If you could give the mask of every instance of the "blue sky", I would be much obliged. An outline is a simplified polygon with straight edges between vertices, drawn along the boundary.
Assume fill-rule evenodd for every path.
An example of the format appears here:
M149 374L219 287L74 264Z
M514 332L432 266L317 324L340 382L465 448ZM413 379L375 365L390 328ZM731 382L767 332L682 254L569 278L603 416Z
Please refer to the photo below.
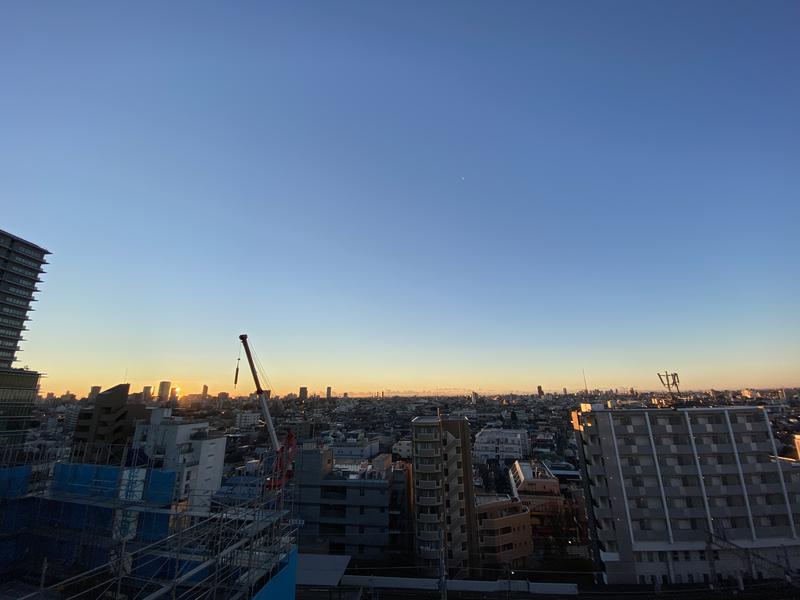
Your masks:
M800 217L800 4L772 2L271 3L138 2L127 6L97 2L6 2L0 8L0 227L49 248L53 253L21 361L48 374L42 389L59 391L129 380L136 386L171 378L188 391L230 389L239 333L248 331L279 393L301 386L354 391L452 388L506 390L580 388L585 367L591 386L655 388L657 370L677 370L688 388L799 385L800 356L798 221Z

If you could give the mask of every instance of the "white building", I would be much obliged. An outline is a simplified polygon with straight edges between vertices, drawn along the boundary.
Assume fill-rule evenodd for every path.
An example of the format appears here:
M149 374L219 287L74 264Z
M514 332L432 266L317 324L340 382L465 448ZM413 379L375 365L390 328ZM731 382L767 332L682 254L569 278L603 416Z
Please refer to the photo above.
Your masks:
M530 445L527 431L519 429L506 429L484 428L476 434L473 453L476 462L485 463L490 460L497 460L500 464L511 463L517 460L522 460L530 456Z
M163 469L176 471L176 498L187 502L190 509L203 513L209 510L211 496L220 488L224 462L226 441L225 437L215 437L209 434L209 424L205 421L194 421L172 416L170 407L150 409L149 420L137 422L133 440L133 448L143 448L148 457L163 460Z
M237 411L235 413L235 423L237 428L242 429L252 429L257 426L261 417L260 412L250 411Z

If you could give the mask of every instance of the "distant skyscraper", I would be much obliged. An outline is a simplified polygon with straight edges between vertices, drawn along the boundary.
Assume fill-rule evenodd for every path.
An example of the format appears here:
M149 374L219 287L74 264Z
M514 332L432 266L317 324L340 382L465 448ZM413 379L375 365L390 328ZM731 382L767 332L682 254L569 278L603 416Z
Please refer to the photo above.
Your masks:
M331 400L332 398L332 390L331 386L328 386L326 389L326 398L327 400Z
M176 387L172 387L170 391L169 398L169 402L174 406L176 406L178 401L178 388Z
M567 396L567 389L565 386L563 389L563 395L566 396Z
M157 399L160 402L165 402L169 400L171 387L171 381L162 381L159 383Z
M34 293L38 290L35 285L40 281L39 275L43 273L42 265L46 264L45 257L49 252L43 248L0 230L0 368L10 368L16 359L16 353L24 331Z
M542 386L540 385L538 386L537 387L537 394L539 397L543 397L544 396L544 392Z
M203 385L202 392L202 399L205 400L207 399L208 395L208 385Z
M145 402L149 402L152 398L152 386L145 386L143 387L142 396L142 400Z
M299 390L299 399L302 401L306 401L308 398L308 392L307 387L300 387Z
M92 386L89 391L88 398L90 400L94 400L101 391L101 386Z

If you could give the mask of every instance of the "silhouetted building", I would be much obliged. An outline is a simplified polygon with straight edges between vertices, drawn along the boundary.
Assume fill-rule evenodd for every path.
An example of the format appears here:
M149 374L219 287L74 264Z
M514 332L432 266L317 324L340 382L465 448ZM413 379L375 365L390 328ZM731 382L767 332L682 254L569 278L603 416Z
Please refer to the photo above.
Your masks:
M299 400L302 401L306 401L308 398L308 391L307 387L300 387L299 390Z
M152 400L152 386L144 386L142 392L142 400L146 403Z
M157 398L158 402L166 402L169 400L171 388L171 381L161 381L159 384Z
M89 391L88 398L90 400L94 400L101 391L101 386L92 386Z
M326 400L331 400L332 398L332 390L331 386L327 386L326 391Z
M136 420L144 418L146 414L146 407L142 404L130 404L128 401L129 383L118 385L98 394L92 407L82 409L78 415L78 419L73 436L73 447L85 452L87 462L102 460L106 453L112 450L118 451L129 441L133 434Z
M202 400L206 401L205 400L208 398L208 385L203 385L202 392Z

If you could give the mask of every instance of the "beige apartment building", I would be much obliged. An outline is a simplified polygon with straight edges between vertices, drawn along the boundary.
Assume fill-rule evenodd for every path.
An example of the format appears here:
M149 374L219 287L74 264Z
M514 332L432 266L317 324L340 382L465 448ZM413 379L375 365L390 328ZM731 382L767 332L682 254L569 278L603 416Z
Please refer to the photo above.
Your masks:
M531 524L528 510L519 499L506 495L477 495L476 500L478 524L480 567L484 575L502 577L506 569L525 568L533 549L533 541L531 533Z
M477 568L479 555L475 495L472 474L471 439L469 423L465 417L423 416L412 420L413 488L415 527L415 551L420 563L436 571L443 557L446 562L450 577L466 577Z

